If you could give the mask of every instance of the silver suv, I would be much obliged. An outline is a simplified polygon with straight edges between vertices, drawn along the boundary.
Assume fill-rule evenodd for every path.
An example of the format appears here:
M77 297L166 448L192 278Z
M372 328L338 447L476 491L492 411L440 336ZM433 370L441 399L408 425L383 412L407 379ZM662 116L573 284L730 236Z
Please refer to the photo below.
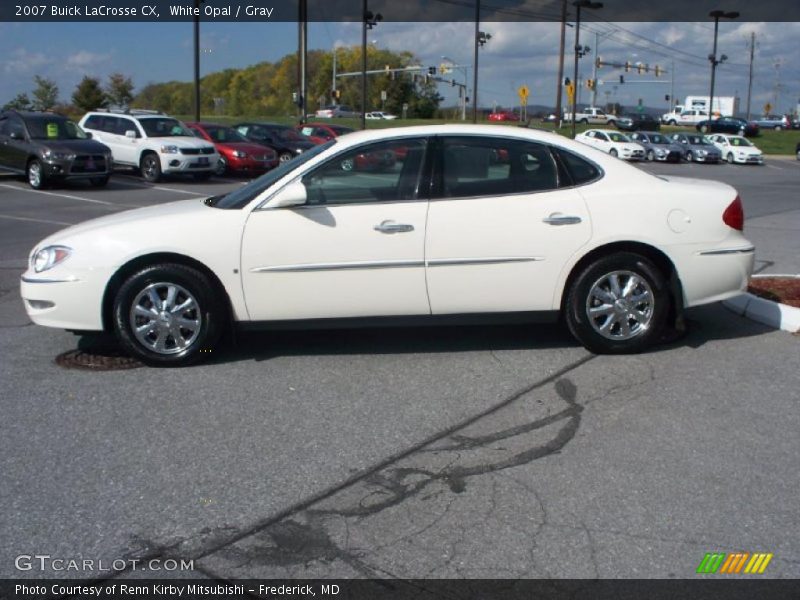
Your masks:
M93 111L88 113L79 121L82 128L92 133L94 138L111 148L115 165L130 166L139 169L143 177L150 182L157 182L166 174L192 174L196 180L207 179L212 175L220 157L213 145L194 136L184 124L176 119L155 111L131 110L126 112Z

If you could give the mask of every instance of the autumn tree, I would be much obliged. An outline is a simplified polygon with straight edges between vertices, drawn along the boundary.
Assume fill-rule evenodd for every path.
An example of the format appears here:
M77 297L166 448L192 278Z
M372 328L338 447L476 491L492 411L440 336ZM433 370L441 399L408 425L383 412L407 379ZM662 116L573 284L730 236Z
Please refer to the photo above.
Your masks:
M78 108L84 111L96 110L98 108L105 108L108 104L108 98L100 85L100 81L96 78L85 76L76 87L72 95L72 102Z

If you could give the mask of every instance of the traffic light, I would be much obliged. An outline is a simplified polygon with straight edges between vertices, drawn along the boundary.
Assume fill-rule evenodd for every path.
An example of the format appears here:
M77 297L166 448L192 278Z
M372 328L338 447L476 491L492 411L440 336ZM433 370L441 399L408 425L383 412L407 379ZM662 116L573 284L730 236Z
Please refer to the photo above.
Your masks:
M593 90L595 86L594 84L594 80L590 78L586 80L586 85L589 90Z
M655 77L659 77L661 73L661 69L657 64L654 69Z
M665 101L669 102L670 100L670 96L671 95L667 94L665 96Z
M623 74L622 76L621 74L619 77L619 82L620 84L624 84L625 83Z
M437 71L436 67L432 66L428 68L428 71L429 75L435 75Z
M601 57L599 56L597 56L595 60L595 67L599 69L602 65Z
M564 85L567 86L569 86L571 82L570 78L568 77L566 77L564 81Z
M625 71L630 73L631 65L630 61L626 61L625 64Z
M637 70L638 74L642 74L644 70L644 64L642 63L638 63L637 66Z

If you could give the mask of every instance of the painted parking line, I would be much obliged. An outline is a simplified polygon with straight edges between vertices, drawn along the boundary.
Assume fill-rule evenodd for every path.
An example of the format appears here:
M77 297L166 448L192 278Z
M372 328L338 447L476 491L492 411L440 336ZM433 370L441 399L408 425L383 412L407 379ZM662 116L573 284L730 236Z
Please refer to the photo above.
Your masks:
M0 214L0 219L5 219L21 221L36 222L40 223L60 225L69 226L74 225L74 223L51 220L40 219L34 218L14 216Z
M7 184L0 184L0 187L11 189L17 191L39 194L70 199L84 202L111 206L114 207L131 207L133 206L95 199L88 198L66 194L31 189L24 187Z
M200 193L196 190L183 190L175 188L153 185L148 185L135 179L131 176L115 175L115 181L120 184L119 177L124 177L132 179L140 185L134 185L128 184L128 187L135 187L139 189L152 189L177 193L191 195L199 198L208 196L212 194L206 194Z

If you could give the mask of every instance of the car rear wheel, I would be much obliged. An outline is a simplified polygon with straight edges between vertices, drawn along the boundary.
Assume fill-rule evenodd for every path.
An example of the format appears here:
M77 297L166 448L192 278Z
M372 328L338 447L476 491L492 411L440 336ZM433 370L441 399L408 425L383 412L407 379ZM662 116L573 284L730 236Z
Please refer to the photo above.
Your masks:
M568 292L565 308L568 328L575 338L591 351L600 354L618 354L639 352L659 339L662 335L669 311L670 297L665 277L651 261L641 255L626 251L599 258L584 268L574 280Z
M782 130L782 126L778 125L774 127L775 131L778 131Z
M148 182L155 183L161 179L161 166L159 157L153 153L147 153L142 158L140 168L142 177Z
M220 337L224 318L223 302L214 296L214 287L206 275L193 268L177 264L160 264L147 267L129 277L123 284L116 295L113 309L115 333L126 350L141 361L152 366L182 366L190 364L206 357Z
M588 124L588 119L586 118L582 118L579 122L583 124Z
M47 179L41 162L36 159L32 159L28 164L26 172L28 183L34 189L42 189L46 187L47 183Z
M674 119L668 121L668 124L673 126L677 125L677 121Z
M735 161L734 156L732 153L728 153L726 159L729 164L734 164Z
M618 153L616 149L612 148L609 152L610 155L614 157L618 157Z

